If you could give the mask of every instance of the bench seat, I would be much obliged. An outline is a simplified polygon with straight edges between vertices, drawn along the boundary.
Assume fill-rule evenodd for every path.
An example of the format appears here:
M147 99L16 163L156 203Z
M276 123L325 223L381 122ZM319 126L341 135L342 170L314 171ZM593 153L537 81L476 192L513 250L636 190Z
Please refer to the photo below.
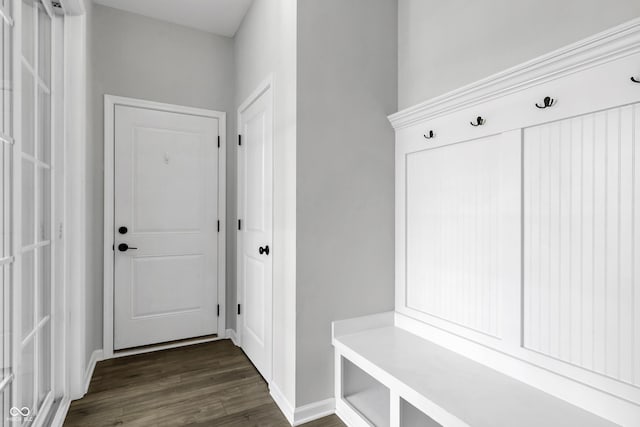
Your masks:
M333 337L333 341L341 370L346 369L339 358L344 358L390 390L391 402L386 402L393 407L393 396L407 399L432 419L430 425L426 420L423 425L467 426L480 427L548 427L557 426L610 427L616 425L584 410L427 340L395 326L384 326ZM353 407L352 402L360 400L356 407L368 404L360 397L369 394L376 397L370 401L372 415L364 414L365 425L401 425L391 408L391 420L386 420L388 409L380 410L382 397L379 389L369 391L365 389L352 396L336 396L336 400ZM346 387L345 378L340 378L341 387ZM337 401L337 411L340 416L340 405ZM362 415L367 410L354 411Z

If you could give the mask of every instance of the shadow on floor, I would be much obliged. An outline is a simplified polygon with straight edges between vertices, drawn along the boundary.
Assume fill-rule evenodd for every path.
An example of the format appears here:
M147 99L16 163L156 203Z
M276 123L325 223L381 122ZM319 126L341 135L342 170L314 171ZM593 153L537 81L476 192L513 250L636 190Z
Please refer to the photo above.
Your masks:
M72 403L64 425L68 427L83 426L142 426L146 427L175 426L290 426L270 396L265 382L241 350L227 340L98 362L87 396ZM335 415L304 425L308 427L340 427L345 426Z

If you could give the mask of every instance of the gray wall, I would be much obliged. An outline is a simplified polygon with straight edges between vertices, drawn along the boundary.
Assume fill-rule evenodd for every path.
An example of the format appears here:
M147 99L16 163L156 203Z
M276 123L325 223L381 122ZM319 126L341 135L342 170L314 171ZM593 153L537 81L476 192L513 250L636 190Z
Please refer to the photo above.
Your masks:
M399 0L399 109L405 108L539 56L634 18L640 15L640 0L496 0L488 1L466 0Z
M88 123L90 133L87 147L88 169L88 187L87 238L88 247L87 284L87 334L88 354L102 346L103 220L103 121L103 95L108 94L209 109L227 112L227 133L228 153L232 152L235 139L233 40L193 29L94 4L89 17L90 42L92 46L88 79L92 100ZM228 217L228 236L230 240L235 237L234 218ZM228 177L235 177L235 163L228 162ZM228 318L234 323L233 309Z
M386 117L397 110L397 2L393 0L298 0L298 20L297 237L297 322L296 407L333 397L333 351L330 339L331 321L391 310L394 306L394 133Z
M295 405L295 335L296 325L295 306L296 284L296 64L296 10L297 0L254 0L235 37L236 81L236 108L250 96L263 81L271 76L274 83L273 202L273 342L272 385L280 391L291 405Z

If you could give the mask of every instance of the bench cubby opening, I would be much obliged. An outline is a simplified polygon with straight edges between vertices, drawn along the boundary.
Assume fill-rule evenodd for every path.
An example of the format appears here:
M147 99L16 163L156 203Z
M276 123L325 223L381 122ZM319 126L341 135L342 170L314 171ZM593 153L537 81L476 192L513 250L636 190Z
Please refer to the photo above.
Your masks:
M402 398L400 398L400 425L404 427L442 427L440 424Z
M389 389L352 363L348 359L342 358L343 380L343 400L363 417L373 425L377 427L386 427L390 426L390 394Z

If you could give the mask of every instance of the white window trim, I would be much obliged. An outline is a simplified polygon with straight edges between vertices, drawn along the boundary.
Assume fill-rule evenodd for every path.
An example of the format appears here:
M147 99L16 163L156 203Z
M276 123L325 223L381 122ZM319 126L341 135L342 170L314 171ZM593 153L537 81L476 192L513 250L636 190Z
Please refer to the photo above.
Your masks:
M88 362L85 357L86 347L86 294L85 290L86 286L86 247L84 230L86 222L85 202L86 198L86 148L86 108L87 103L86 80L87 57L86 52L87 32L85 15L65 18L64 38L65 84L64 104L65 108L64 132L65 138L65 202L64 235L66 251L65 256L65 309L66 340L65 351L67 391L68 395L60 406L68 408L69 400L80 399L86 392L84 385L85 368ZM64 419L65 409L63 414L61 424ZM56 419L60 418L60 410Z
M44 85L37 72L23 59L22 44L22 1L14 0L11 8L13 16L9 16L4 8L0 8L0 18L12 27L12 85L15 90L12 102L12 135L0 135L1 143L8 143L12 152L11 186L12 190L11 205L11 243L10 256L0 260L2 264L13 264L12 285L13 294L11 303L12 309L11 374L3 383L2 388L12 381L11 406L24 406L20 400L21 384L18 377L21 367L21 353L26 342L37 339L45 324L49 323L51 344L50 390L40 404L33 422L34 427L43 425L53 405L55 398L68 396L65 378L67 367L63 362L66 337L64 329L67 323L64 319L58 319L53 315L60 292L64 294L64 283L58 283L55 276L56 266L54 262L56 252L63 250L63 243L54 238L54 220L64 220L56 216L56 206L63 201L64 194L60 190L53 173L62 154L58 151L61 142L55 132L57 127L56 120L63 118L64 112L53 107L57 97L56 68L62 60L62 50L56 49L53 35L58 29L58 24L47 0L42 0L46 13L51 19L51 80L49 85ZM36 319L31 332L23 340L22 331L22 299L21 290L23 253L45 246L50 248L51 263L50 280L51 291L50 314L41 319ZM24 160L31 162L36 169L51 171L49 183L51 193L49 222L51 237L48 241L39 241L34 235L34 243L23 248L22 235L22 165ZM37 117L39 113L37 96L39 88L51 95L51 122L48 130L51 134L49 165L22 152L22 70L25 64L37 82L34 88L35 127L38 122ZM35 46L34 56L38 54L38 29L37 24L34 28L35 34ZM34 374L34 393L37 389L39 372L36 367ZM37 132L34 128L34 151L37 146ZM36 286L34 296L36 300L40 297ZM38 180L35 184L36 195L40 184ZM35 210L42 208L34 205Z

